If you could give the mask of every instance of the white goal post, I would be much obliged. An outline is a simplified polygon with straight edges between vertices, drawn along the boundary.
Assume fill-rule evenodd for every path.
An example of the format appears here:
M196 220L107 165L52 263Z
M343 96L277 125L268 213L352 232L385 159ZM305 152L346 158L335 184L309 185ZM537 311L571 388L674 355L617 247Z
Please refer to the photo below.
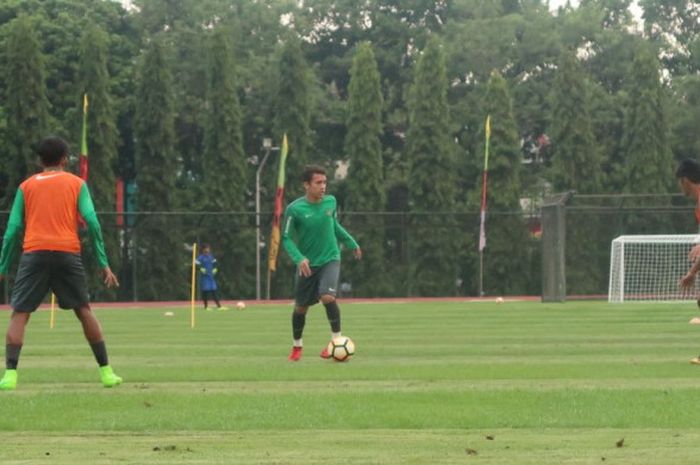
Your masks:
M700 289L696 280L694 288L688 291L682 291L679 286L679 281L687 272L690 267L688 255L693 246L700 244L700 235L624 235L612 240L610 268L608 302L645 301L651 302L666 301L695 300L698 296Z

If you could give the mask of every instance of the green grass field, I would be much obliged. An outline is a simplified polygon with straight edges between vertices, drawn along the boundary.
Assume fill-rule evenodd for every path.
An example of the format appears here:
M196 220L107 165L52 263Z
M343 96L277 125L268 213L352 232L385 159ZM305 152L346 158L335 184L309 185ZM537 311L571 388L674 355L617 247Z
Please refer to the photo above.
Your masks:
M531 302L481 303L418 303L342 304L344 332L355 340L359 352L350 363L334 363L317 357L329 334L322 306L313 307L307 319L305 357L296 365L285 360L290 346L290 306L250 305L245 311L197 312L197 329L190 329L188 308L96 309L106 334L112 364L126 382L115 390L100 387L94 360L72 313L59 312L55 330L48 330L48 311L39 311L30 322L20 364L18 390L0 393L0 463L5 464L428 464L697 464L700 456L700 419L695 402L700 398L700 367L687 364L700 350L700 328L686 324L697 312L694 304L642 304L610 305L596 301L549 305ZM4 333L9 312L0 313L0 328Z

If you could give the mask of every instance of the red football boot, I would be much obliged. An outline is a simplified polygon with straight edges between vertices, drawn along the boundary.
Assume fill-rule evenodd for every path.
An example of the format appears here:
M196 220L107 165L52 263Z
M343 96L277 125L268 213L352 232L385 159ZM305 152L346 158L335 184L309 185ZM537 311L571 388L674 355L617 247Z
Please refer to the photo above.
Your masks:
M327 346L325 347L324 347L320 354L320 357L324 359L330 359L331 357L331 355L328 350Z
M294 346L288 357L289 362L290 361L295 361L293 362L299 361L302 355L302 347L298 347Z

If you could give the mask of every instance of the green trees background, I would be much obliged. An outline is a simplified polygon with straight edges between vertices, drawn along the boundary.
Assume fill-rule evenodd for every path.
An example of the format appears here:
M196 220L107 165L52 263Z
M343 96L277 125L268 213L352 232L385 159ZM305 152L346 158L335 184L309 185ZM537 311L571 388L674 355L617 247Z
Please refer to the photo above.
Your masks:
M406 155L409 177L407 181L411 211L417 213L413 217L409 247L411 259L408 278L410 294L418 295L448 295L454 292L457 263L455 252L459 243L455 216L448 214L455 210L457 196L455 170L456 162L455 145L449 134L449 114L447 100L448 84L444 50L440 40L434 36L427 44L416 65L414 81L409 91L408 106L410 112L406 143ZM437 215L425 215L428 211Z
M391 290L386 280L377 280L376 276L384 276L388 268L384 254L386 235L385 222L383 217L371 214L386 211L386 196L381 142L383 101L380 78L376 60L370 42L362 42L357 45L350 74L350 80L348 88L346 130L344 149L346 156L350 163L346 180L345 199L345 207L351 211L371 213L348 218L345 225L351 230L357 230L354 237L361 245L366 257L360 261L347 263L346 267L354 277L353 284L359 291L372 295L385 295Z
M50 103L47 97L45 61L39 36L34 30L33 19L26 15L20 15L5 27L5 62L6 78L4 82L5 94L3 101L3 113L5 120L4 146L6 154L2 159L2 165L7 178L8 187L16 187L32 169L35 158L30 141L34 142L40 139L49 127L49 113Z
M283 132L289 135L287 202L302 193L298 178L302 165L313 161L329 168L330 192L338 197L342 220L366 248L365 263L344 262L343 281L351 282L353 295L476 295L478 211L486 114L492 117L488 240L484 282L487 293L539 293L539 241L532 235L538 218L522 208L521 198L535 205L547 192L570 189L583 193L674 193L673 166L679 158L698 157L700 118L700 15L693 0L640 0L641 17L630 12L631 0L586 0L551 12L544 0L481 1L477 0L340 2L333 0L191 1L139 0L128 11L120 2L104 0L7 0L0 4L0 164L4 209L9 208L18 183L35 169L32 145L48 133L63 136L79 150L82 93L89 93L90 186L105 226L110 258L123 281L122 291L101 298L182 299L188 294L188 243L210 242L221 263L224 298L251 298L255 288L254 199L255 173L264 153L262 139L269 136L279 146ZM277 167L274 150L262 175L263 236L268 238ZM593 291L606 270L586 262L586 250L567 253L580 271L582 291ZM293 275L285 257L273 279L272 298L289 296ZM115 179L127 185L127 206L132 215L119 227L115 213ZM593 219L577 232L583 240L595 232Z

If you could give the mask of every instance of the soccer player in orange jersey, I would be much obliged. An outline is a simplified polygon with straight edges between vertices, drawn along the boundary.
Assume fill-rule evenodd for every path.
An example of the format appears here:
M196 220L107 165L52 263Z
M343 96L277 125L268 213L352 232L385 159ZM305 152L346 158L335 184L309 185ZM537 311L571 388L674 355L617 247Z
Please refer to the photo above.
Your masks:
M700 164L694 160L686 159L681 162L677 168L676 173L676 177L678 178L681 190L685 195L696 202L695 217L700 229ZM694 288L697 274L700 269L700 244L694 246L689 253L689 259L691 262L691 266L688 272L680 279L680 286L684 289L690 289ZM700 355L689 360L691 364L700 365ZM700 308L700 298L698 298L698 305ZM695 318L690 322L694 324Z
M58 137L49 137L40 143L37 150L43 171L28 178L18 188L11 211L0 254L0 281L5 277L23 234L22 252L11 298L12 313L6 336L6 371L0 382L0 390L14 390L17 383L17 365L24 338L25 329L31 315L37 308L50 290L54 292L61 308L73 309L82 326L84 334L91 347L98 364L102 385L112 387L121 383L122 379L114 373L109 363L101 327L90 307L86 280L80 253L81 249L78 233L79 215L84 219L99 262L106 287L117 287L119 283L109 266L104 246L101 229L86 183L80 178L65 171L68 158L68 144Z

